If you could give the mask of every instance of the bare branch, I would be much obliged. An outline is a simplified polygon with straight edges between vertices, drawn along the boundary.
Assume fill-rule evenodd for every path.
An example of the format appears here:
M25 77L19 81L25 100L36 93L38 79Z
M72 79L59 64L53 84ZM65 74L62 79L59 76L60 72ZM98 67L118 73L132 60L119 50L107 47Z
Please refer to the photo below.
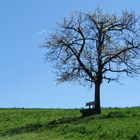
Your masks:
M77 14L76 12L71 15L70 18L65 18L56 31L52 34L47 39L44 44L43 47L47 48L46 59L51 62L53 62L56 69L58 78L57 77L58 82L78 82L79 84L83 83L96 84L96 83L101 84L103 79L108 80L108 82L113 81L119 81L119 75L124 74L129 77L140 73L140 66L138 63L140 56L140 33L139 16L136 16L134 12L130 12L124 11L120 17L115 14L102 13L102 10L95 10L95 12L86 14L82 13L81 12Z

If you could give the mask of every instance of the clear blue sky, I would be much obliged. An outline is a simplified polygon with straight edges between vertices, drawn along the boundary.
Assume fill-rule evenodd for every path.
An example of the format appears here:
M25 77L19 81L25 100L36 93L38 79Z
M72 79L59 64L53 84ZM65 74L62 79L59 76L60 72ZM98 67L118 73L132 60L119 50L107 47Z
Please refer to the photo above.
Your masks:
M71 11L78 11L80 10L85 12L94 11L98 7L102 8L104 11L111 12L115 12L119 14L123 9L134 10L138 14L140 14L140 0L86 0L21 0L0 0L0 107L26 107L61 108L75 108L84 107L86 102L93 100L93 93L94 89L91 89L87 87L81 87L77 85L68 84L56 85L55 76L52 72L52 68L48 63L44 63L43 55L46 51L38 47L44 41L45 37L49 33L56 27L56 22L61 22L64 16L68 16ZM121 85L117 83L108 84L106 83L102 85L101 94L101 103L102 107L115 107L136 106L140 106L140 78L137 78L137 80L125 78L122 82L125 85Z

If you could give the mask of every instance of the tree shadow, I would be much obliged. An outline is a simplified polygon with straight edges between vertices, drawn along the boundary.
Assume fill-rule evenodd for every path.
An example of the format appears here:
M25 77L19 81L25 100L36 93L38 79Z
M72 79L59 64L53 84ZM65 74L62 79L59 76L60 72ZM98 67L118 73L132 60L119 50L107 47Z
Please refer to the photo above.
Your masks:
M59 125L64 124L68 124L76 122L80 120L81 119L83 118L79 116L80 117L64 117L50 121L43 124L39 122L37 122L33 124L28 124L24 126L15 128L13 128L0 132L0 136L8 136L6 135L10 136L22 133L31 132L44 129L49 129L57 127Z
M110 119L115 118L115 119L131 117L132 116L127 115L127 114L120 111L112 111L114 112L110 112L106 114L95 115L87 116L88 117L76 116L64 117L52 120L47 122L47 120L45 123L37 122L32 124L28 124L24 126L15 128L13 128L1 131L0 133L0 137L5 136L10 136L22 133L32 132L40 130L51 129L55 128L56 127L57 127L62 124L67 124L65 125L69 124L74 123L78 124L82 122L87 122L91 120L102 119Z
M110 112L106 115L102 117L105 118L109 118L107 119L112 118L122 118L127 117L126 114L122 113L124 112L118 111L112 111L114 112Z

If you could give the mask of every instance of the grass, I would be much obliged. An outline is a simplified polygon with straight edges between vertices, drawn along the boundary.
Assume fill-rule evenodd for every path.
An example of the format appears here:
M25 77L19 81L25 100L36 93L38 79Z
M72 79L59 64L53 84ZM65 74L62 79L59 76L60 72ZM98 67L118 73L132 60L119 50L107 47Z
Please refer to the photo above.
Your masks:
M102 108L102 115L96 115L84 118L81 117L78 109L15 109L0 109L0 140L140 140L140 107L135 107L131 108Z

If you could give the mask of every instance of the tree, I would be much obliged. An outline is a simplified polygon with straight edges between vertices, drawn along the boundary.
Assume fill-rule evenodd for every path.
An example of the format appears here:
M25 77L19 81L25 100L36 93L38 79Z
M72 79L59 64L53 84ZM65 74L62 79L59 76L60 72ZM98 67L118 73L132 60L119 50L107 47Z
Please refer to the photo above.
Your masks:
M53 63L56 69L57 79L58 83L67 82L74 82L78 84L89 85L94 85L95 89L95 109L97 113L101 113L100 104L100 88L103 80L107 80L108 82L115 81L119 81L120 76L125 75L129 77L133 77L138 74L139 74L140 70L139 58L140 50L140 26L139 17L133 12L123 11L120 16L113 14L103 13L102 10L97 9L92 13L72 13L69 18L64 18L63 22L58 25L58 27L54 33L50 34L48 38L44 41L43 47L47 48L46 59L52 63Z

